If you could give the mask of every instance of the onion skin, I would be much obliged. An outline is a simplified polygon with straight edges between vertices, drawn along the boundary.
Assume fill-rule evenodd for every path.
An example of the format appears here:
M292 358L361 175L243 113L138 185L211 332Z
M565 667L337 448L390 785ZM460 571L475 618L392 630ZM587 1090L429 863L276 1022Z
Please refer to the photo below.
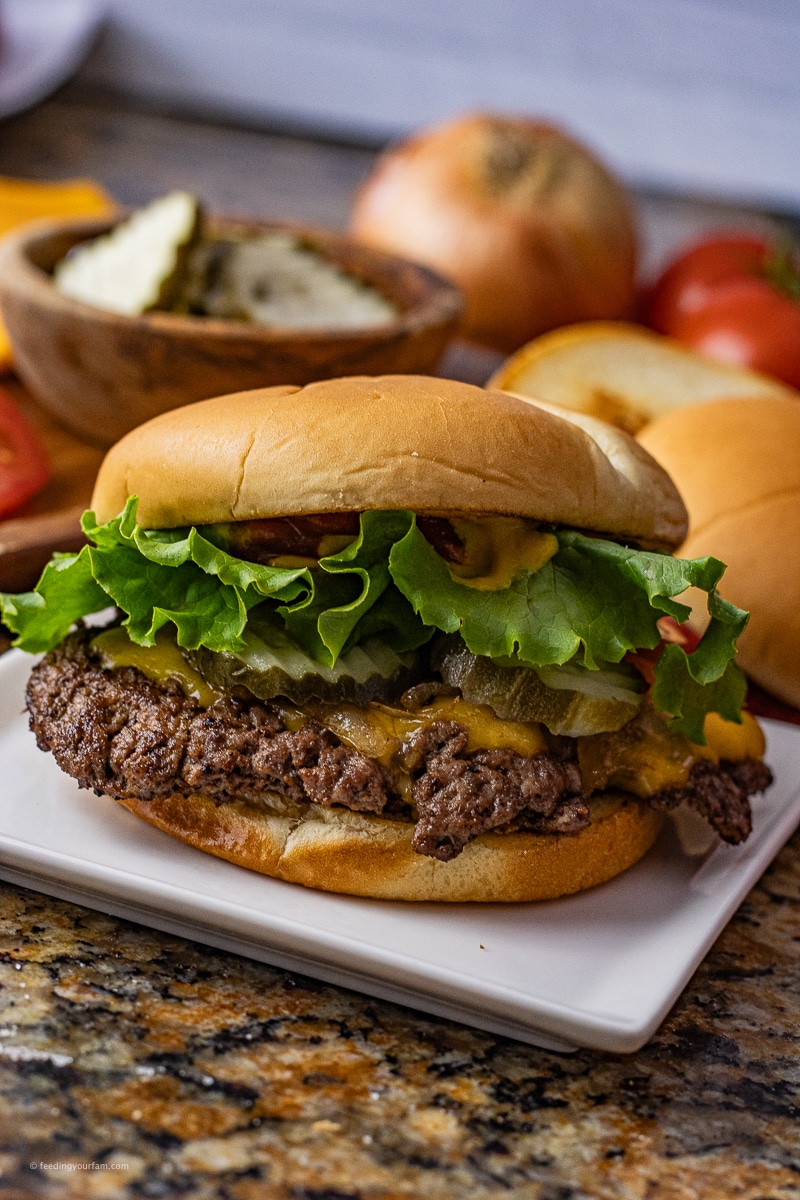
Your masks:
M555 127L523 118L475 114L422 133L386 151L356 196L350 230L362 242L416 260L451 278L465 292L466 314L460 331L465 338L507 353L544 331L575 321L624 317L633 311L637 240L631 208L623 188L589 151Z

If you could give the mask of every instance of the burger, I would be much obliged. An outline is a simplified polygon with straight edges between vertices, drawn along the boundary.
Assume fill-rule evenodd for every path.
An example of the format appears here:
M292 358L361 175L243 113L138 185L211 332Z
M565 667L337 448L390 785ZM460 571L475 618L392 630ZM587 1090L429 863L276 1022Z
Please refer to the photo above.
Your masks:
M41 655L27 687L27 707L38 744L73 778L172 836L234 863L306 886L366 896L406 900L513 901L553 898L604 882L637 861L655 841L665 811L685 802L733 844L750 831L749 796L769 784L760 729L741 709L746 680L732 659L747 616L715 590L724 566L712 557L683 562L668 553L686 535L686 510L667 473L626 434L591 418L451 381L398 375L276 387L213 399L164 414L131 432L106 455L83 526L88 543L79 553L55 555L32 593L2 596L3 617L21 648ZM675 598L691 587L706 592L710 622L694 648L680 629L689 608Z

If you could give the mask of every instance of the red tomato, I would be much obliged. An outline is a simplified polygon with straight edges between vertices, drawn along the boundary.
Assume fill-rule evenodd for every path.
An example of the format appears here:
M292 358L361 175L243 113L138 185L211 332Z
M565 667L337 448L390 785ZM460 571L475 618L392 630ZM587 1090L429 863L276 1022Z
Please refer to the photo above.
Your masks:
M0 389L0 518L5 517L19 507L42 488L50 476L50 465L45 451L35 431L7 393Z
M672 616L666 615L658 619L657 623L663 644L670 643L679 645L689 654L693 652L701 640L701 636L687 624L680 624Z
M771 375L800 389L800 305L764 280L752 278L728 283L715 291L700 310L687 313L677 320L672 332L680 341L711 358Z
M686 315L701 310L719 286L744 277L757 277L763 274L769 250L766 240L741 235L728 235L708 239L691 247L672 262L659 278L651 291L647 315L649 324L660 332L675 336L676 323Z
M748 236L729 235L706 240L687 250L666 269L651 291L648 306L648 321L655 329L672 336L711 358L771 375L800 388L800 270L796 253L783 244L772 247L764 240Z
M633 665L640 673L651 687L655 680L654 669L667 643L673 643L679 645L690 655L700 642L700 636L687 625L679 625L674 618L665 615L658 620L658 626L662 641L652 649L640 649L626 654L625 660Z

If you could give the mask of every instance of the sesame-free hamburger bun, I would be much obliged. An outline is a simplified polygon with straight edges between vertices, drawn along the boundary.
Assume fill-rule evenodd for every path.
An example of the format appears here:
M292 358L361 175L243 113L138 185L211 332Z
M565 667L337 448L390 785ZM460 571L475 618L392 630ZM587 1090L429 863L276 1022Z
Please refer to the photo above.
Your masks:
M640 443L671 473L689 510L690 528L680 552L684 558L713 554L728 565L720 586L721 595L750 612L750 622L739 642L739 664L762 687L795 707L800 707L800 398L724 398L674 411L647 425L638 436Z
M162 414L128 434L109 451L97 478L92 505L101 523L120 513L129 495L139 495L139 524L155 528L305 514L362 511L370 509L411 509L417 512L509 515L589 529L667 548L678 546L685 533L685 509L670 478L632 438L596 419L450 380L403 375L333 379L299 387L272 387L204 401Z

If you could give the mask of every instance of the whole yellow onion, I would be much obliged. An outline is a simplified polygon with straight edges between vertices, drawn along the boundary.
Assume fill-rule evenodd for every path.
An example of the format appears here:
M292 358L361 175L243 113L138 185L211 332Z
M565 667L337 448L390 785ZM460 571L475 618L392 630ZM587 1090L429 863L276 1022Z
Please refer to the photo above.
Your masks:
M630 204L623 188L594 155L556 127L521 117L473 114L424 132L385 151L356 196L350 228L358 240L426 264L459 284L467 301L462 336L508 353L541 332L578 320L628 316L634 300L636 237Z

